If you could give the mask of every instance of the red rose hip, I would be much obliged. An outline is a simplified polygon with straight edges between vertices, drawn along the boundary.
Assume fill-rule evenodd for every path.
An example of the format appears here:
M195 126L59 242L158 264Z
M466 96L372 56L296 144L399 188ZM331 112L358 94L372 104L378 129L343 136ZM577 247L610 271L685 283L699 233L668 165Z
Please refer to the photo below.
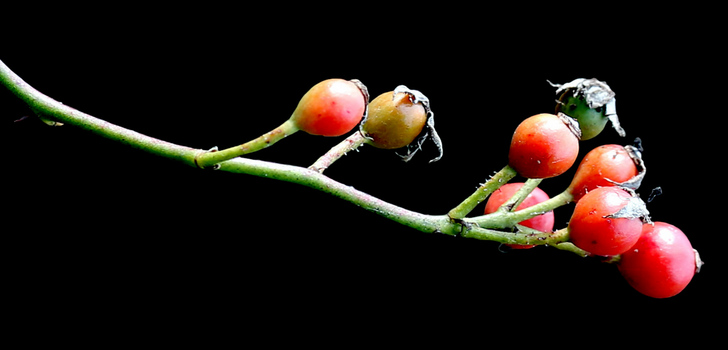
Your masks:
M641 236L637 243L630 249L622 254L618 266L619 271L632 287L642 294L655 298L667 298L679 294L689 283L702 263L685 234L675 226L662 222L655 222L654 225L644 224Z
M620 145L609 144L597 147L586 154L578 167L575 175L570 185L568 190L574 197L575 202L582 198L586 193L599 187L608 187L628 181L638 174L638 170L636 165L626 148Z
M642 203L638 197L633 197L628 191L615 187L600 187L584 195L576 205L569 224L569 230L570 240L578 247L594 255L607 256L619 255L632 247L640 237L642 230L642 218L633 214L639 211L635 207ZM629 206L626 210L622 210Z
M568 170L574 163L578 155L579 147L579 139L573 128L569 126L561 117L551 114L539 114L528 118L519 125L514 133L511 143L509 154L509 165L515 169L520 175L529 178L547 178L557 176ZM569 118L567 115L562 118Z
M291 118L298 128L310 134L328 136L340 136L352 130L361 120L365 111L368 98L361 85L357 82L340 79L329 79L321 82L312 87L301 99Z

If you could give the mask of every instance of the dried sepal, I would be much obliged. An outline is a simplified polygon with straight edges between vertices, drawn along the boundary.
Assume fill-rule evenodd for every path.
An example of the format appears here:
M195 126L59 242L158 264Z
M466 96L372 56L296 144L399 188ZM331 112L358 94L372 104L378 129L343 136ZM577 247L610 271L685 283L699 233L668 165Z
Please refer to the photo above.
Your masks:
M618 211L612 214L605 216L607 218L630 218L628 219L640 218L643 222L648 224L652 224L649 212L644 201L632 190L628 188L622 188L626 191L629 192L631 196L628 200L627 204Z
M577 120L561 112L560 111L557 115L559 118L580 141L582 137L582 132L580 128L579 124Z
M643 180L646 174L646 167L642 157L641 151L635 146L628 145L624 147L628 154L635 164L638 173L630 179L624 182L617 182L610 179L605 179L615 185L626 190L630 191L636 191L640 187Z
M411 143L407 147L407 153L404 155L400 155L405 162L411 160L415 154L419 151L424 143L430 138L437 147L439 152L438 156L430 161L430 163L440 160L442 158L443 152L442 142L435 129L434 114L431 109L429 99L422 93L418 90L413 90L408 88L404 85L399 85L394 90L393 98L399 93L403 93L407 94L412 102L421 104L425 109L427 116L426 124L419 136Z
M704 262L701 258L699 252L695 249L693 249L694 254L695 258L695 263L696 267L695 272L696 274L699 273L702 267L705 263Z
M370 96L368 90L368 89L360 80L356 79L354 79L348 80L357 86L362 94L365 101L365 107L363 115L363 119L366 119L366 117L368 113L368 105L370 100Z

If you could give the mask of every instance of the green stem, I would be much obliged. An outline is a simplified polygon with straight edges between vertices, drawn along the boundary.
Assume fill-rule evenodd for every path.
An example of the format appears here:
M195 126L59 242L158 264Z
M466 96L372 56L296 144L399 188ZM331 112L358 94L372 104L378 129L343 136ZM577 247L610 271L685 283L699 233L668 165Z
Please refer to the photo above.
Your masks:
M569 241L569 231L568 227L551 233L538 231L524 226L516 225L518 232L508 235L503 235L501 231L479 228L470 230L463 234L463 237L495 241L506 244L527 245L549 245L561 250L572 252L582 257L587 257L589 253L577 247Z
M295 183L321 191L350 202L365 209L376 213L401 224L411 227L424 232L438 232L454 235L458 232L458 228L451 224L445 216L427 215L411 211L387 202L334 180L320 173L310 169L300 167L245 158L236 158L220 164L219 170L234 173L241 173Z
M478 216L468 220L482 227L503 229L515 226L519 222L530 219L536 216L546 213L569 203L573 200L573 196L569 191L565 191L553 197L548 200L521 210L513 212L498 212L486 215Z
M296 124L292 119L288 119L286 122L271 131L266 133L255 139L241 145L218 151L210 151L198 154L195 160L195 162L199 168L208 168L224 161L238 157L247 154L255 152L270 146L282 139L294 133L299 130Z
M577 247L572 243L570 242L562 242L554 245L552 246L558 249L571 252L576 254L582 257L586 257L590 255L589 253L584 250Z
M132 147L143 150L156 155L180 161L191 166L195 166L194 157L200 150L175 144L147 136L132 130L127 129L105 121L65 105L36 90L13 72L0 60L0 83L6 87L14 94L23 101L36 113L67 125L71 125Z
M568 237L568 230L565 235L562 229L553 233L547 232L542 232L534 230L527 230L524 232L518 232L504 235L502 231L483 228L478 228L469 230L468 230L462 234L463 237L494 241L506 244L528 245L537 244L556 244L565 241Z
M518 189L510 199L501 205L498 209L498 211L503 212L507 212L514 211L542 181L542 179L528 179L521 188Z
M308 168L320 173L321 173L337 160L350 151L357 149L362 145L368 141L366 137L363 136L360 131L357 131L329 150L326 154L321 157L313 164Z
M476 191L448 213L448 216L453 219L462 219L472 211L475 207L489 196L493 192L509 181L518 174L512 167L508 165L493 176L485 183L480 186Z

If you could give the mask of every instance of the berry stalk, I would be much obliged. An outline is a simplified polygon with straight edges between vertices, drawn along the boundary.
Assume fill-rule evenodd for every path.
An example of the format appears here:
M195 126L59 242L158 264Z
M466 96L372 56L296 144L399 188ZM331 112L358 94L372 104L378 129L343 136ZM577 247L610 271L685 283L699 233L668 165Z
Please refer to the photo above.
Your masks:
M271 131L266 133L255 139L237 146L218 151L212 150L198 154L195 158L195 163L198 167L203 169L213 167L217 164L227 160L258 151L268 147L299 130L295 122L291 118L281 125Z
M507 165L484 183L472 194L457 206L450 211L448 215L451 219L458 220L462 219L472 211L477 205L483 201L493 192L509 181L518 174L516 172L511 166Z
M501 205L498 209L499 212L507 212L514 211L539 184L541 183L542 179L528 179L522 187L507 201Z
M527 220L555 209L573 201L573 196L569 191L565 191L545 201L527 208L513 212L507 212L503 213L499 212L475 217L467 220L481 227L500 229L512 227L522 221Z
M357 131L332 148L309 167L309 169L313 170L319 173L321 173L337 160L349 152L357 149L368 141L366 137L364 137L360 131Z
M366 107L368 100L368 92L365 86L358 80L347 81L340 79L329 79L316 84L302 97L290 118L280 126L265 134L253 140L238 146L219 151L215 149L195 155L195 163L199 168L218 167L218 163L263 149L296 132L302 130L312 135L331 136L341 136L354 128L366 113Z

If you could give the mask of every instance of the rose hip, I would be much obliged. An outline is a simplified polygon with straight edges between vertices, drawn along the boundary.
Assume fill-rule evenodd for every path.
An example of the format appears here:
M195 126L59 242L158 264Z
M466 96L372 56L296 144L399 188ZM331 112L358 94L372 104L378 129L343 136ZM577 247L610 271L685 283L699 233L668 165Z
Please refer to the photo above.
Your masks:
M348 81L341 79L328 79L317 84L308 91L301 99L291 118L299 129L313 135L334 136L340 136L352 130L361 120L366 109L367 99L365 90L363 91L358 81Z
M568 190L574 197L575 202L582 198L586 193L599 187L605 187L614 186L618 183L626 182L638 174L638 170L634 160L630 156L628 151L623 146L610 144L597 147L585 155L578 168Z
M568 170L574 163L578 155L579 147L579 139L572 129L560 117L550 114L538 114L526 119L517 127L512 139L509 154L509 165L515 169L520 175L529 178L547 178L559 175Z
M592 254L603 256L612 256L621 254L631 248L640 237L642 229L642 218L630 214L620 215L620 211L629 205L634 206L630 201L640 201L638 197L633 197L628 191L615 187L600 187L584 195L576 205L569 224L570 240L578 247Z
M395 149L407 146L414 141L417 136L421 133L427 120L427 114L423 105L419 103L414 103L411 96L406 93L400 92L396 94L392 91L380 95L369 103L369 110L368 115L362 126L362 130L371 141L369 142L376 147L386 149Z
M622 254L618 266L620 272L630 285L642 294L655 298L664 298L671 297L681 292L689 283L702 263L685 234L675 226L662 222L656 222L653 224L645 224L642 229L641 237L633 247Z

